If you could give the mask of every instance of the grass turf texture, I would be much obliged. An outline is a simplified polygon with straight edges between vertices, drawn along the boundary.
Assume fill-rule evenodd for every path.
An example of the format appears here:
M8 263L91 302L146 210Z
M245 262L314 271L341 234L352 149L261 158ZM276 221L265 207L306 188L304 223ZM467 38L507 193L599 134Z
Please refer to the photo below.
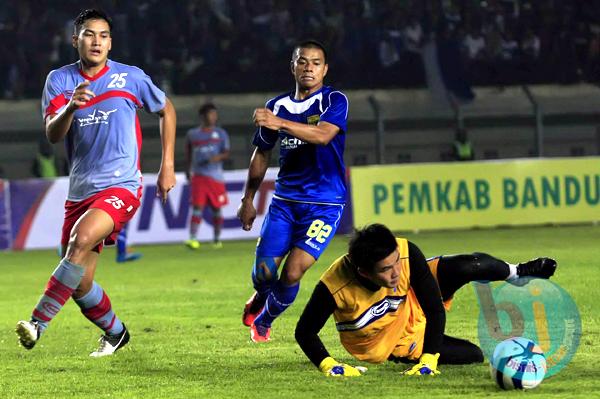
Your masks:
M57 261L55 251L0 253L0 322L0 398L7 398L131 398L187 398L250 397L254 398L367 397L381 398L414 397L444 398L453 397L513 397L524 393L500 391L491 380L487 363L467 366L441 366L442 375L435 377L403 377L398 373L407 366L390 363L369 366L369 372L360 378L346 379L325 378L304 356L293 338L295 324L319 276L335 258L345 252L347 238L337 237L321 259L304 277L296 303L275 323L271 343L257 345L250 342L249 330L241 324L241 309L251 291L250 272L255 241L226 242L223 249L216 250L205 244L199 251L190 251L182 245L145 246L138 248L145 255L140 261L123 264L114 263L114 250L109 249L101 256L96 279L106 290L118 315L128 326L132 336L130 344L114 356L100 359L89 358L88 353L95 349L100 331L83 317L74 303L70 300L34 349L28 352L17 345L14 329L16 321L28 317ZM553 280L569 292L577 304L582 317L583 333L578 352L568 367L525 395L543 397L591 397L599 393L600 331L599 290L600 226L573 226L409 234L404 235L420 246L426 256L448 253L483 251L515 263L539 256L548 256L556 258L560 266ZM458 292L447 320L446 333L476 342L478 309L473 287L467 286ZM357 364L341 347L331 318L320 335L330 352L339 361Z

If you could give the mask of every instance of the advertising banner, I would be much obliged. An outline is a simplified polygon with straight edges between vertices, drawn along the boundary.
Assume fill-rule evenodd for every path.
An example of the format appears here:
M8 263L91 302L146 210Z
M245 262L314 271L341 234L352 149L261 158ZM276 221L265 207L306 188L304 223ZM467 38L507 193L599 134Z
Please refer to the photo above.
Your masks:
M355 167L351 169L351 179L354 225L359 226L376 222L384 223L393 230L445 229L513 225L530 225L550 223L570 223L600 221L600 157L585 157L583 158L527 159L454 163L441 163Z
M55 248L59 246L64 215L64 204L68 191L69 177L62 177L57 179L39 179L17 180L3 183L0 179L0 249L36 249ZM145 174L143 194L140 206L128 227L128 241L132 244L159 243L173 243L182 242L189 237L189 225L191 210L189 203L190 187L183 173L178 173L177 178L177 185L169 194L167 201L164 205L156 195L156 174ZM221 240L257 238L273 194L278 168L269 168L254 201L258 213L251 231L243 231L236 215L247 175L247 170L225 171L225 181L230 203L223 208L224 225L221 234ZM198 235L199 241L211 241L213 236L212 216L210 210L205 209ZM352 229L351 207L349 202L337 233L346 233Z
M0 179L0 250L9 249L12 241L11 232L11 227L9 213L9 209L8 182L4 180Z
M64 204L68 190L68 176L52 180L36 179L10 181L10 198L11 240L13 249L29 249L56 248L59 244L64 214ZM189 193L190 189L184 174L177 173L177 186L170 192L166 204L162 204L156 193L156 174L144 174L144 189L141 204L129 225L128 236L129 242L133 244L182 242L189 237L188 229L191 210L189 203ZM223 208L224 224L221 236L222 240L257 238L274 189L274 183L278 169L270 167L255 198L257 217L250 232L242 230L236 214L243 192L244 183L247 176L247 170L226 171L225 178L230 203ZM212 219L209 211L205 210L202 223L198 232L198 238L202 241L211 241L213 236Z

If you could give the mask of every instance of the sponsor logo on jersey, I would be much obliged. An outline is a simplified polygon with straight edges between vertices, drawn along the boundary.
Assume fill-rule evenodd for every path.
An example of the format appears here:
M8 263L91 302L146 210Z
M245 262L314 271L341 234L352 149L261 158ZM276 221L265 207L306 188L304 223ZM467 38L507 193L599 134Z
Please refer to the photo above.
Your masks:
M306 240L305 243L312 248L318 251L321 251L321 247L316 244L313 241L312 243L312 238L310 238Z
M406 299L406 296L387 296L380 301L374 304L356 319L349 321L336 323L336 327L338 331L353 331L361 329L378 320L385 316L387 313L395 312Z
M319 123L320 119L320 115L313 115L307 117L307 124L312 125L316 125Z
M94 109L93 113L84 118L78 118L79 126L82 127L98 124L109 124L109 116L113 113L117 111L117 109L111 110L106 112L101 110Z
M380 304L370 309L371 314L374 316L381 316L387 312L391 305L389 301L387 300Z
M284 149L294 149L302 145L306 144L307 143L295 137L283 137L281 141L281 148Z

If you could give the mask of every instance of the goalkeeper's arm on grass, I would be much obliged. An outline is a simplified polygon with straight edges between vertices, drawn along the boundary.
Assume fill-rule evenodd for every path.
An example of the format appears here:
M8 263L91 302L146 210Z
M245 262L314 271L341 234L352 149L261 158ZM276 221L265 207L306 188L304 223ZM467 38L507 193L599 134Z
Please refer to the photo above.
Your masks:
M327 376L359 376L367 369L363 367L354 367L337 361L331 357L318 335L328 319L333 313L336 308L335 300L323 282L320 281L317 285L297 324L295 332L295 337L302 350L314 365Z
M409 242L410 285L426 317L426 326L424 336L424 341L422 354L417 364L411 368L402 373L406 375L436 375L440 373L437 368L438 359L443 343L443 335L445 330L446 316L439 287L437 282L432 274L425 258L420 249L415 245Z

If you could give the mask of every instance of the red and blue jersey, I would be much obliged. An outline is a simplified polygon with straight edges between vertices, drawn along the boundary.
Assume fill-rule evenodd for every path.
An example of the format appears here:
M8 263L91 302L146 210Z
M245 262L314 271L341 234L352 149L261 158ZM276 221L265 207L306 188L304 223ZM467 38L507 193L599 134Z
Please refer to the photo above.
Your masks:
M265 106L277 116L294 122L315 125L322 121L336 125L340 130L326 146L307 143L282 130L276 131L259 126L254 136L253 144L264 150L270 150L280 140L280 156L279 161L280 169L275 186L275 195L280 198L295 201L313 203L344 204L346 197L345 165L343 158L347 127L348 99L342 92L325 85L321 89L302 100L294 100L294 93L287 93L269 100Z
M208 128L197 127L189 130L187 133L187 138L191 151L191 168L190 172L195 175L207 176L219 181L224 181L223 168L223 162L208 162L210 158L230 150L230 144L229 137L226 131L220 127Z
M70 181L68 201L81 201L100 191L113 187L122 187L136 195L141 185L140 156L142 137L136 110L143 108L150 113L156 113L165 107L166 96L141 69L107 59L107 65L93 77L87 76L81 71L79 62L61 67L50 72L46 80L42 98L42 115L44 119L49 115L60 113L68 103L77 85L87 79L91 83L88 89L94 92L95 96L83 106L75 111L73 122L65 138L66 151L70 165Z

